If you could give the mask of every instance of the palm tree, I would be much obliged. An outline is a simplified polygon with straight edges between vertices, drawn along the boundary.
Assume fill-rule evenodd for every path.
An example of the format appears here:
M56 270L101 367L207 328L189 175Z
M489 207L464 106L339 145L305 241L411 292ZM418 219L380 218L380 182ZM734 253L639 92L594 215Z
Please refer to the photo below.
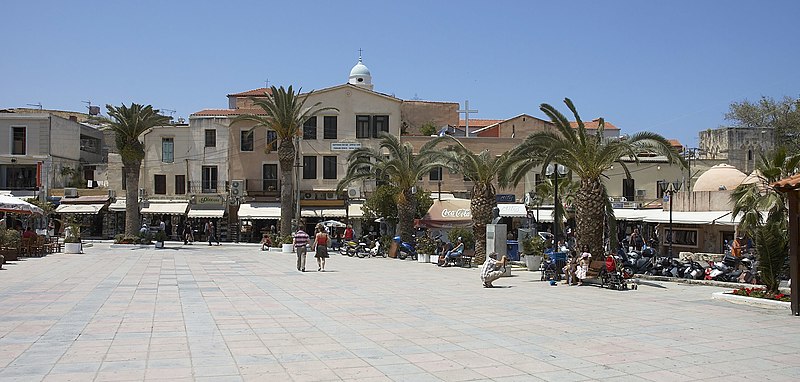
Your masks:
M757 228L765 224L774 223L781 229L786 229L788 224L788 215L786 194L779 192L769 185L796 173L800 164L800 155L789 156L786 147L779 147L768 156L761 153L754 172L757 176L756 182L739 185L731 194L731 199L734 205L732 212L733 216L743 215L739 225L739 231L753 237ZM768 211L767 220L765 223L760 211Z
M133 103L129 107L123 104L119 106L106 105L107 111L110 118L103 118L105 125L102 129L114 131L115 137L115 143L121 157L125 171L126 197L126 212L125 235L135 235L139 229L139 202L138 197L139 177L142 161L144 157L144 143L138 139L144 133L154 127L169 124L170 118L159 114L159 110L155 109L150 105L145 106Z
M570 123L560 112L550 105L544 103L539 107L551 120L555 127L555 131L546 131L534 133L526 138L521 145L512 150L508 166L501 169L501 184L511 183L517 185L535 166L542 166L543 170L548 164L559 163L567 167L576 176L580 178L580 188L576 196L576 236L578 249L586 245L593 254L602 254L604 228L608 218L609 203L605 187L601 180L604 171L609 170L613 164L619 164L625 171L628 178L631 176L626 164L619 158L628 157L638 161L637 154L644 152L652 152L666 156L670 163L677 163L686 169L686 162L670 145L668 141L659 134L648 132L640 132L624 138L608 138L604 136L604 119L600 119L596 134L588 134L584 124L570 99L565 98L564 102L576 118L577 129L573 129Z
M416 208L416 199L412 193L420 177L445 164L436 158L442 152L434 150L436 144L444 138L436 138L423 145L417 154L409 143L402 144L396 136L383 132L379 133L380 143L378 148L364 147L353 150L348 157L348 167L345 177L337 183L337 192L341 192L353 181L364 179L382 179L397 189L396 199L399 225L398 232L403 241L411 242L413 229L413 219ZM384 155L384 150L389 153Z
M457 173L461 173L465 178L473 182L472 193L470 204L473 226L473 233L475 240L475 260L479 265L485 261L486 253L486 225L492 221L492 211L496 204L496 189L494 185L496 175L508 158L508 151L499 156L492 155L487 149L477 154L468 149L458 140L449 136L445 138L452 140L456 144L448 146L446 151L440 154L442 159L446 161L449 167Z
M569 179L565 179L558 182L558 191L560 203L556 204L553 199L554 207L553 213L556 217L555 210L558 210L557 216L566 217L567 213L565 206L570 205L574 205L576 196L580 187L580 183ZM552 200L555 194L554 182L550 177L546 177L544 180L535 186L534 191L535 199L540 206L544 200ZM554 224L560 224L559 232L565 232L563 228L563 221L559 222L554 222Z
M321 112L330 110L339 111L333 107L327 107L319 108L322 102L318 102L311 106L306 106L305 102L312 93L300 94L300 89L295 93L291 85L286 90L282 85L279 89L272 85L266 97L250 98L254 105L263 110L265 114L242 114L233 119L233 123L244 121L255 122L255 127L262 127L276 132L278 144L277 150L281 174L281 187L280 191L281 205L281 214L280 235L285 237L291 234L291 224L293 209L295 200L292 179L292 171L297 148L294 143L293 138L302 134L301 128L308 119ZM273 142L266 142L267 153Z
M738 216L741 212L742 216L739 226L739 232L755 239L759 262L759 274L768 291L777 294L780 281L780 277L784 275L789 241L786 234L788 227L788 206L786 194L777 191L771 184L796 173L800 164L800 155L789 156L786 147L780 147L768 156L761 153L754 172L757 176L756 182L741 184L732 192L731 197L733 203L732 216ZM767 211L767 219L763 219L761 211Z

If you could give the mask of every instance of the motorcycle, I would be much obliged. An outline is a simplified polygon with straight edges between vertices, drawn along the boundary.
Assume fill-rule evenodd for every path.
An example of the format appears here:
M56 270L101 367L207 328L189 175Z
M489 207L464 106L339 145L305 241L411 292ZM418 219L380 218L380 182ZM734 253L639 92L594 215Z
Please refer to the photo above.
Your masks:
M403 242L400 236L396 236L392 239L397 243L397 248L398 252L397 255L399 259L404 260L410 256L412 260L417 260L417 253L414 246L407 242Z
M359 243L354 241L345 241L342 246L341 254L351 257L356 256L363 257L363 255L359 255L360 252Z
M370 249L369 247L368 256L371 257L386 257L385 249L384 251L382 247L381 248L380 240L375 240L374 244Z
M707 271L701 264L696 261L690 260L684 264L682 272L679 272L679 276L687 279L702 280Z

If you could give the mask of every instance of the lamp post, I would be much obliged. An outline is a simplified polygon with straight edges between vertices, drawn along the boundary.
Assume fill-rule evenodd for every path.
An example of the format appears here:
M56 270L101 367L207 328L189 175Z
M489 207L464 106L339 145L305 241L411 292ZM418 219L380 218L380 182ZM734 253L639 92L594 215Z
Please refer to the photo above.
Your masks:
M552 175L554 180L554 219L553 232L554 236L555 244L558 245L559 235L559 225L561 222L558 193L558 182L559 176L563 176L567 174L568 170L566 167L560 164L549 164L546 168L546 176Z
M673 198L674 194L678 191L678 187L676 187L677 182L673 183L669 181L667 187L665 191L669 196L669 234L664 236L669 240L669 246L668 253L670 258L674 257L673 256L673 251L672 247L673 239Z

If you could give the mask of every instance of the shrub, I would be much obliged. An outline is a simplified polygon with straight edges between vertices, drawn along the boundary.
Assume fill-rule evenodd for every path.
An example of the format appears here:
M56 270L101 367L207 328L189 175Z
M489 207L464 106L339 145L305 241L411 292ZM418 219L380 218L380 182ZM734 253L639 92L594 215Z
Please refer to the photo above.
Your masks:
M115 236L114 241L115 244L135 244L139 243L140 239L139 237L135 236L127 236L123 234L119 234Z
M458 237L461 237L464 243L465 249L474 249L475 243L473 232L471 228L453 228L448 233L448 239L451 243L455 243Z
M167 236L165 232L166 231L160 230L155 234L155 240L158 242L162 242L166 241L168 237Z
M523 240L520 243L524 254L542 254L544 250L545 246L545 242L538 234L534 234Z
M426 235L419 238L416 243L416 252L423 254L433 254L436 248L436 244L434 240Z
M70 223L65 230L65 236L64 243L81 243L80 225L74 223Z
M761 288L741 288L734 290L731 294L743 296L759 298L790 302L790 296L786 295L782 293L773 293L769 292L765 289Z

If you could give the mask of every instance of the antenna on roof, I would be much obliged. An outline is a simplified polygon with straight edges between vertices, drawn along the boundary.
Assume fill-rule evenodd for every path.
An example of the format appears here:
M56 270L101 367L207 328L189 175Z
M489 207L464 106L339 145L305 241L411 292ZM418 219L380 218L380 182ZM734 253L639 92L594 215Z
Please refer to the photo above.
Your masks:
M170 117L172 117L176 112L176 110L169 109L163 108L159 108L160 111L164 112L168 112Z
M43 108L43 106L41 102L36 103L38 104L27 104L25 105L30 106L38 108L40 110L44 109Z
M87 104L88 114L92 116L95 116L100 114L100 107L95 105L94 104L93 106L91 101L82 101L82 102Z

